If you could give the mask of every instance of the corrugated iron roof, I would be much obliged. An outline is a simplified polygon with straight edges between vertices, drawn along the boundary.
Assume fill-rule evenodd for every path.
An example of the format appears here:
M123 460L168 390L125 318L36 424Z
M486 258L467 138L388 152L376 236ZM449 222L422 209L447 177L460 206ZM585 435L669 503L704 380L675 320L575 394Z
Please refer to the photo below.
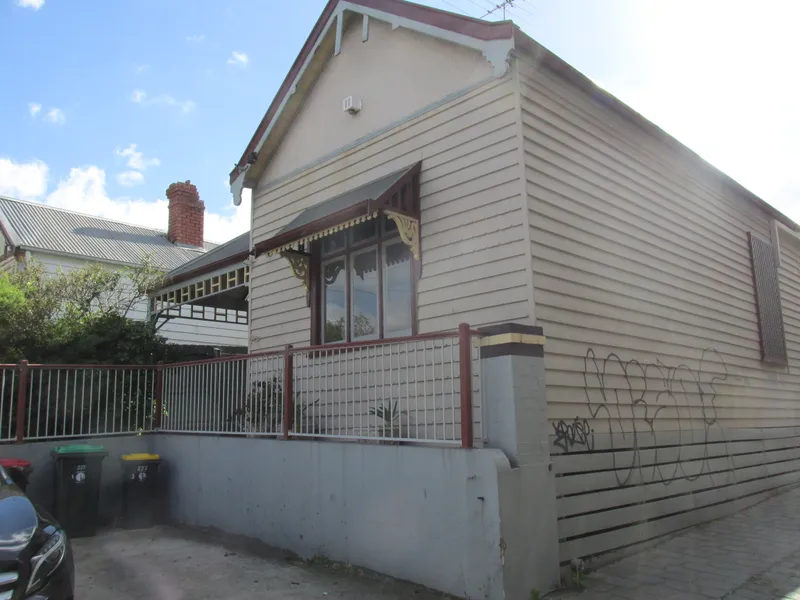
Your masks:
M173 269L217 247L214 243L206 242L204 249L182 247L169 242L164 231L137 226L26 201L0 196L0 223L10 238L12 245L25 249L63 253L105 261L109 261L134 265L139 264L145 256L150 255L155 265L166 270Z
M197 271L218 263L222 266L226 260L236 256L247 252L250 247L250 233L246 232L226 243L222 244L200 256L172 270L168 274L168 278L174 278L178 276Z

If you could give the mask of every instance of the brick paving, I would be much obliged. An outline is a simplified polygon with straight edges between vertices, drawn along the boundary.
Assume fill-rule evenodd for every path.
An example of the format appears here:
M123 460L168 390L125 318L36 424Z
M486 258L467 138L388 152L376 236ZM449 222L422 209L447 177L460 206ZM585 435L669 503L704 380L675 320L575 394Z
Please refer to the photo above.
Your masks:
M582 600L707 600L713 599L736 600L759 600L800 599L800 488L795 488L735 515L693 528L664 542L583 576L584 590L580 592L564 590L548 595L547 599Z

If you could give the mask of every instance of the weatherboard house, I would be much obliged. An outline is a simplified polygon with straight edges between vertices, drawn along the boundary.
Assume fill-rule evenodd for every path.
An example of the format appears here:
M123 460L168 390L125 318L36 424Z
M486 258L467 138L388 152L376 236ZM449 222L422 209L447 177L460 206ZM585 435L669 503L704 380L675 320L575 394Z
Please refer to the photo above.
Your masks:
M156 267L167 272L202 261L207 254L220 246L204 239L204 206L194 185L189 182L179 182L169 187L167 194L170 201L168 231L138 226L35 203L0 196L0 273L23 268L32 261L40 262L48 272L67 271L92 263L99 263L111 269L139 266L147 256ZM133 307L130 316L137 319L156 318L158 330L171 343L195 346L210 346L235 350L247 346L246 311L238 311L234 308L204 307L186 307L174 309L167 314L149 315L146 300ZM176 318L180 315L193 315L196 319Z
M506 350L540 365L495 378L482 369L475 446L502 447L513 473L528 472L531 478L519 490L537 490L538 514L552 514L552 529L529 522L517 530L555 548L561 566L576 558L601 557L740 508L800 480L796 450L800 347L800 242L797 225L523 33L513 22L486 22L398 0L330 0L229 177L235 202L252 193L252 230L227 249L218 248L179 273L153 300L164 311L179 302L198 302L216 280L218 296L230 285L229 300L247 308L250 352L314 346L304 359L310 378L324 346L351 349L367 342L422 339L435 332L493 327ZM509 445L498 442L497 409L510 380L516 392L536 390L545 426ZM515 532L505 531L496 565L508 575L513 566L531 565L515 590L545 589L553 580L553 564L540 554L518 555ZM400 569L396 574L458 592L458 588ZM372 364L395 374L406 366L385 361ZM542 500L543 489L552 489L552 502Z

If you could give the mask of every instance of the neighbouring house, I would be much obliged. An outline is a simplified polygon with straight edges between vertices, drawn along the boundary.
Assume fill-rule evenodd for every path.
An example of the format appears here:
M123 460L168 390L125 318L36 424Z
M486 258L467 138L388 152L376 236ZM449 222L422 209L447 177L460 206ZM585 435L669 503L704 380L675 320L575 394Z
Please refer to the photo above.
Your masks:
M165 369L165 401L171 408L160 430L185 434L158 438L165 453L191 461L191 468L176 468L171 507L181 522L255 536L306 555L320 553L472 598L523 598L556 585L559 571L580 559L605 560L685 527L735 511L800 481L800 375L800 241L797 225L527 36L511 22L486 22L398 0L329 0L229 179L236 204L246 189L252 192L252 232L171 275L170 287L153 296L155 311L216 295L249 312L250 358ZM241 468L220 483L212 475L232 464ZM233 434L293 439L289 442L232 438Z
M124 268L138 265L148 255L156 267L168 271L203 258L220 246L204 240L204 206L194 185L189 182L172 184L166 193L169 199L169 222L167 231L142 227L35 203L0 196L0 272L22 268L30 261L38 261L50 272L66 271L96 262L112 268ZM241 349L247 346L246 313L205 307L187 306L158 315L157 327L169 342L184 345ZM130 316L137 319L149 318L147 301L143 300L131 311ZM206 320L201 324L196 320L200 315Z

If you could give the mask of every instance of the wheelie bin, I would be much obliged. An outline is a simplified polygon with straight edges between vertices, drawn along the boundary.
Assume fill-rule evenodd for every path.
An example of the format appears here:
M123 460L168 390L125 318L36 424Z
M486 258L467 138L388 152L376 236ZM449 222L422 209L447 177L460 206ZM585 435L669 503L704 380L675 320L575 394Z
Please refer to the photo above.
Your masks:
M52 453L55 463L55 484L54 515L68 535L72 537L88 537L96 534L99 518L99 498L101 486L102 462L108 454L102 446L83 444L56 447Z
M161 460L158 454L135 453L121 456L122 468L122 511L120 523L123 528L132 529L151 527L156 524L159 516L160 497L159 488L160 468Z
M2 466L17 486L25 493L29 479L33 469L30 462L24 459L8 458L0 458L0 466Z

